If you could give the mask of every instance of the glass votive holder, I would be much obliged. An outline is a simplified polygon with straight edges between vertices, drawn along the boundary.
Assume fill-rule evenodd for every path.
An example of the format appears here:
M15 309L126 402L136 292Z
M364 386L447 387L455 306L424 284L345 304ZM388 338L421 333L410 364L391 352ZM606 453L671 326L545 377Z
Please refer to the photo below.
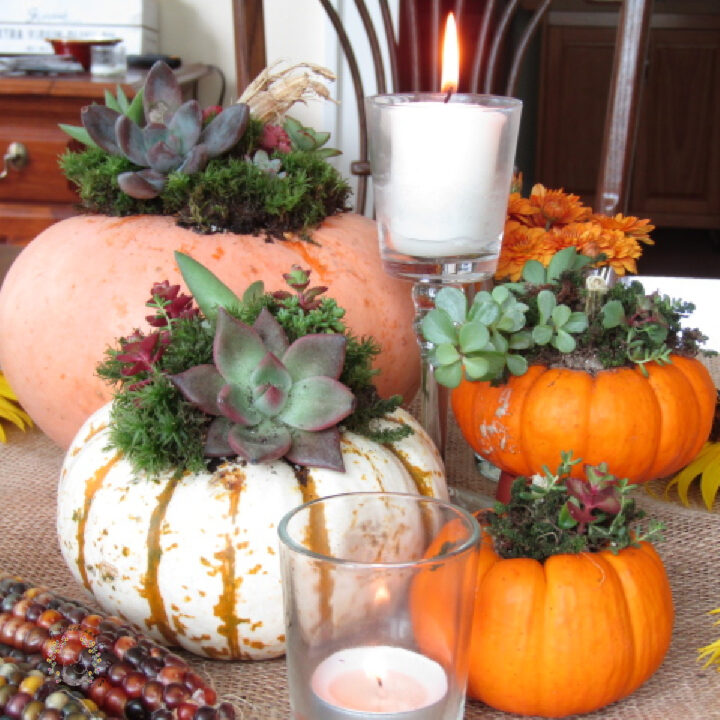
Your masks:
M381 256L387 273L413 279L457 275L459 282L474 282L492 276L497 264L505 222L522 107L521 100L503 96L423 92L371 96L365 99L368 123L368 137Z
M126 53L124 44L120 43L112 45L93 45L90 49L90 70L92 75L102 77L124 75L127 70Z
M337 495L312 501L289 512L278 525L285 611L288 682L294 720L461 720L464 711L477 558L481 528L472 515L459 507L431 498L399 493L360 492Z

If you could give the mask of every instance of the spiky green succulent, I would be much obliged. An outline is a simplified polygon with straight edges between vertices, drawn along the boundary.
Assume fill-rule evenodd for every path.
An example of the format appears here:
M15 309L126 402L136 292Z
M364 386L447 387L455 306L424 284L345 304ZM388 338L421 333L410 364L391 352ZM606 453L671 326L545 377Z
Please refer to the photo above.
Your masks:
M172 70L161 60L153 65L145 81L142 99L146 124L142 127L134 118L107 105L91 105L82 109L82 124L94 143L110 154L123 156L144 170L123 172L116 178L121 190L135 199L150 199L158 196L164 189L169 172L191 174L204 169L210 159L226 152L240 140L249 122L249 107L244 104L235 104L216 115L209 124L203 127L202 111L196 99L182 103L182 91Z
M205 413L216 416L209 428L205 446L206 457L238 455L251 462L266 462L284 457L297 464L344 470L337 424L350 414L354 407L354 395L338 379L343 369L346 338L337 334L316 334L303 336L290 345L284 330L265 307L251 327L234 318L223 308L219 308L213 350L214 363L196 366L170 378L183 395Z

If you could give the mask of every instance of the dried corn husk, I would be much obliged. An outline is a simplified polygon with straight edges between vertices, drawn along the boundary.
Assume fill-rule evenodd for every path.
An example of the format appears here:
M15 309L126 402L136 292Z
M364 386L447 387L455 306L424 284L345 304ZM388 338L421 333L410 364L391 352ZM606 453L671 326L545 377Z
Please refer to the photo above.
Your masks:
M312 63L298 63L277 71L274 70L283 62L279 61L264 69L247 87L238 101L248 104L252 115L263 122L280 123L288 110L296 103L315 99L332 100L325 82L335 80L335 75L328 69Z

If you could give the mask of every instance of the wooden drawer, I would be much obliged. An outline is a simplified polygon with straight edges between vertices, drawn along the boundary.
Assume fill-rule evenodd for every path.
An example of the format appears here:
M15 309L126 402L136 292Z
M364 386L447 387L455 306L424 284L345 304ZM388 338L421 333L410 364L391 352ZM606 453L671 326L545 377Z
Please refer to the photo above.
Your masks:
M27 97L3 97L3 117L0 126L0 149L4 155L11 142L20 142L27 148L28 161L24 168L18 170L10 169L7 176L0 183L0 201L26 201L37 202L46 201L72 203L77 201L77 195L73 192L58 165L58 157L65 151L70 137L58 127L58 123L78 124L80 108L88 102L79 98L64 98L51 103L45 99L31 96Z

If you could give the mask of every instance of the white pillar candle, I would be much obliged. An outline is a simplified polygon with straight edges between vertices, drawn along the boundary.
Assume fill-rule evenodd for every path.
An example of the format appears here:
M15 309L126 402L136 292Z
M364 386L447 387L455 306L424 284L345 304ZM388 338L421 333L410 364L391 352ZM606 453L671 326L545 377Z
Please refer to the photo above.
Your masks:
M311 678L311 687L317 700L313 720L355 720L371 716L380 720L440 720L448 687L447 675L438 663L423 655L400 647L382 646L365 646L341 650L331 655L318 665Z
M445 103L446 95L419 93L382 96L368 99L371 136L371 155L377 215L384 259L408 262L411 258L430 259L497 259L504 226L522 103L518 100L493 96L454 94Z
M394 108L391 114L391 184L387 191L389 195L391 242L396 251L410 255L428 257L475 254L485 245L499 246L510 184L498 186L495 180L498 154L505 117L500 113L483 107L460 103L426 103L422 102Z

